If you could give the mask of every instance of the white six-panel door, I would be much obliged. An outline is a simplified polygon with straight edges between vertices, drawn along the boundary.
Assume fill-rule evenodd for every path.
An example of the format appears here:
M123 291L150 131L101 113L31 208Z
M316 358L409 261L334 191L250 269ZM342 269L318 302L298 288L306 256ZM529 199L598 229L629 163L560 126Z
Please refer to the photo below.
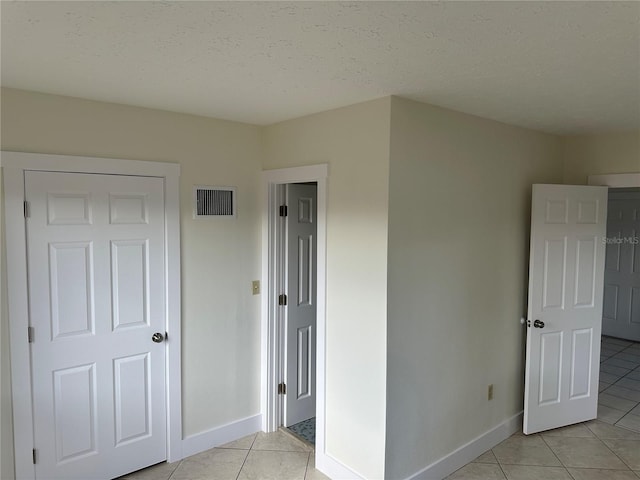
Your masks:
M596 418L597 410L603 283L607 197L607 187L551 185L534 185L532 204L528 317L526 352L524 433L529 434Z
M288 296L286 338L286 365L285 426L289 426L315 416L316 404L315 380L316 374L316 301L317 287L316 283L317 215L316 195L317 189L316 185L298 184L288 184L287 189L287 203L288 207L287 226L287 270Z
M153 333L165 334L164 253L164 186L162 178L43 172L25 172L26 197L30 207L27 225L30 325L34 330L31 342L36 478L109 479L166 460L165 344L152 341Z

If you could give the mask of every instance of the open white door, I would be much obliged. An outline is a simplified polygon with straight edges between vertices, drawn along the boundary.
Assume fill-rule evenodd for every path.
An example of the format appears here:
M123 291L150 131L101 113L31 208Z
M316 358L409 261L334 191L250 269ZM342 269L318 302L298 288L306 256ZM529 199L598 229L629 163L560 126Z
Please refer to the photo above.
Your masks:
M287 189L287 203L288 207L287 226L287 273L288 295L286 339L286 385L284 426L290 426L315 416L316 408L315 378L316 374L316 301L317 287L316 283L317 247L317 186L308 184L288 184Z
M533 185L532 209L525 384L524 420L523 429L525 435L597 418L600 342L601 333L607 202L607 187L552 185Z

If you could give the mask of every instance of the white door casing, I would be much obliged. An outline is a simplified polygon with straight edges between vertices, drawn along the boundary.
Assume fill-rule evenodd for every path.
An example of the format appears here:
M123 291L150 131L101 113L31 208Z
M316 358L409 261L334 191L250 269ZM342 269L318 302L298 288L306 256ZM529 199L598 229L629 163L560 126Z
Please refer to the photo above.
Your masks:
M284 399L284 425L289 426L315 416L316 404L316 287L317 215L316 185L302 184L287 184L286 191L288 214L286 218L287 232L287 289L288 303L286 307L285 356L285 382L287 389Z
M36 478L112 478L166 460L165 345L151 341L153 333L165 334L164 265L164 201L163 180L159 178L48 172L25 172L25 188L29 211L27 222L27 258L29 275L30 323L33 330L32 355L35 447L37 452Z
M597 187L556 185L534 185L532 204L528 312L526 354L524 422L523 432L529 434L596 418L597 410L600 345L606 223L607 187Z
M604 291L603 326L603 334L635 341L640 341L640 189L635 191L619 190L611 190L609 194Z
M164 312L165 324L170 340L163 344L166 354L166 442L164 448L168 461L176 461L182 458L181 378L180 351L180 276L179 165L171 163L41 154L2 151L6 230L9 323L10 327L13 412L16 478L27 479L36 479L36 467L33 462L32 453L35 426L32 382L31 347L27 340L27 330L29 315L27 288L27 243L23 202L25 198L25 173L32 171L67 172L72 173L80 172L113 175L129 175L145 177L157 177L164 185L163 240L165 245L163 274L165 281L162 287L165 298ZM77 375L59 379L59 388L72 387L73 381L83 376L80 369ZM120 373L123 378L132 373L136 366L135 362L121 362ZM131 434L139 422L121 428L121 436ZM62 253L61 260L64 256L73 257L76 252L73 246ZM127 252L127 245L122 245L123 259ZM102 472L94 472L93 477L103 477ZM35 336L37 341L42 332L36 329ZM38 462L43 456L39 449L37 456ZM126 405L122 404L122 413L126 415ZM76 260L82 255L76 255Z
M263 171L263 200L262 270L263 274L261 357L261 409L263 413L262 429L266 432L276 431L281 423L279 404L277 390L277 381L280 364L278 357L279 332L278 325L278 296L280 292L278 281L278 231L279 219L278 215L279 199L278 190L283 185L292 183L313 182L317 183L317 291L316 320L317 324L316 351L316 428L315 467L330 478L360 478L357 474L327 452L325 435L326 423L326 320L327 236L327 220L329 173L329 166L325 164L316 165L269 170Z

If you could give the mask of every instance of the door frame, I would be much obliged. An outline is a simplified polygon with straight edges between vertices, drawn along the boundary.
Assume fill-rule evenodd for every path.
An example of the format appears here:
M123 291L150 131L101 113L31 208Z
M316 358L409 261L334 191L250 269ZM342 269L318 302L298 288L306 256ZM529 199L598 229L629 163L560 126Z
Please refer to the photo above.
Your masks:
M316 373L316 465L321 466L326 457L325 442L325 368L326 336L326 271L327 249L326 229L327 219L327 189L328 167L327 163L309 166L269 170L262 171L263 197L262 254L262 281L263 285L261 343L261 395L262 429L266 432L277 431L281 421L281 412L277 389L279 366L278 298L280 281L279 277L278 252L279 217L278 213L279 201L279 186L290 183L317 182L317 253Z
M27 336L28 318L28 293L25 220L24 215L25 186L24 171L40 171L160 177L164 179L165 197L165 282L167 331L170 339L166 344L167 461L172 462L182 458L181 320L180 253L180 223L179 190L180 164L173 163L141 161L75 156L1 151L4 186L4 207L6 230L8 313L9 311L11 375L14 435L14 457L16 478L35 479L35 468L32 457L34 445L34 431L30 352Z
M608 174L594 175L588 176L588 185L595 186L607 186L613 188L640 187L640 172L638 173Z

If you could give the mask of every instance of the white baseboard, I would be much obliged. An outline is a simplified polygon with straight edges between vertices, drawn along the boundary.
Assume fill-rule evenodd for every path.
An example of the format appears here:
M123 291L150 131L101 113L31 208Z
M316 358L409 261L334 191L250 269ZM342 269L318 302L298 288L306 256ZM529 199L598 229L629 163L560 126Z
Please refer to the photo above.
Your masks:
M316 463L315 468L331 479L338 480L363 480L365 479L342 463L330 456L318 451L316 453Z
M523 412L520 412L442 458L409 477L405 480L440 480L462 467L521 429ZM262 422L262 415L258 414L203 432L186 437L183 441L182 450L183 456L187 457L238 439L261 430ZM316 468L332 479L351 480L363 480L363 477L332 457L317 451L316 456Z
M257 414L237 421L196 434L184 438L182 444L182 454L184 458L224 444L238 439L261 430L262 418L262 414Z
M499 443L518 431L522 425L523 411L516 415L506 420L497 426L474 439L444 457L421 470L410 477L406 480L440 480L459 469Z

